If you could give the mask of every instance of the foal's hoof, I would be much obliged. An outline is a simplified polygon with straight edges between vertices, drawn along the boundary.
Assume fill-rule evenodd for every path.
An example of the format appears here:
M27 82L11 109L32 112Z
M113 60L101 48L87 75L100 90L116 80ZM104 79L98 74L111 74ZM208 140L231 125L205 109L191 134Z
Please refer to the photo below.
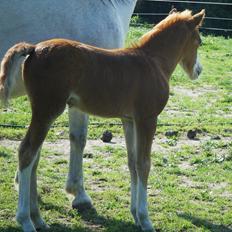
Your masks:
M144 232L155 232L157 231L153 228L148 229L144 229L140 226L142 225L137 224L136 225L139 229L140 230Z
M50 228L51 227L46 224L42 224L44 225L41 225L37 227L36 226L36 231L40 231L49 230Z
M36 226L36 231L43 231L51 229L49 228L51 227L47 225L43 227L39 227L37 228Z
M89 210L93 208L93 206L91 202L85 202L83 203L73 204L72 207L73 209L77 209L78 212L81 213Z
M38 219L34 219L33 222L36 229L36 231L44 231L50 229L49 225L47 225L45 221L41 218L36 218Z
M142 231L149 232L155 232L155 230L152 225L151 221L148 219L142 219L144 220L139 219L139 223L142 230Z

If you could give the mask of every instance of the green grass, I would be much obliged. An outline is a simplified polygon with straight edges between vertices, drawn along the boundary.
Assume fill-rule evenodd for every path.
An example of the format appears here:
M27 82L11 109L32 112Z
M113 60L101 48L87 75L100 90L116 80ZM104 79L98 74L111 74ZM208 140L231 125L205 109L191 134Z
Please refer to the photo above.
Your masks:
M149 210L151 218L158 231L232 231L232 209L232 142L226 143L220 141L202 142L197 148L186 144L178 148L173 147L163 151L152 153L152 167L149 182ZM84 164L86 184L86 188L93 200L96 211L80 214L70 208L71 201L64 192L63 188L67 171L67 157L57 152L55 156L52 151L44 149L38 172L39 180L39 190L41 194L41 208L44 218L51 226L51 231L134 231L138 231L134 225L129 212L129 173L126 167L126 151L120 146L116 145L96 147L91 158L86 158ZM0 212L0 231L20 231L14 220L16 206L17 194L13 185L14 172L17 164L15 155L16 151L0 146L0 168L1 172L0 181L1 185ZM219 149L223 149L225 157L220 157Z
M196 81L190 81L182 70L178 67L172 77L170 98L167 106L160 116L156 140L157 147L152 155L152 167L149 182L149 210L152 222L158 231L205 231L228 232L232 231L232 126L232 71L232 39L226 39L222 37L202 36L203 44L199 52L204 69L201 78ZM50 231L62 231L66 232L79 231L135 232L139 231L134 225L129 210L129 173L127 167L126 151L122 146L112 144L108 146L93 147L93 158L86 158L84 163L86 186L88 192L92 198L96 209L82 215L71 209L71 198L64 193L64 186L68 165L67 157L46 147L43 150L38 173L42 215L51 227ZM17 163L17 148L2 146L0 141L0 232L22 231L15 221L15 215L17 204L17 193L14 188L13 181ZM30 108L26 97L21 97L12 101L10 110L4 111L0 108L0 124L28 125L30 120ZM123 136L121 126L115 125L104 125L100 123L120 123L117 119L104 119L90 116L90 123L99 121L100 125L90 125L88 139L99 139L103 131L107 129L112 131L115 137ZM47 140L53 141L68 137L68 120L67 111L54 123L55 127L50 130ZM6 128L0 127L0 139L21 139L25 134L26 128ZM131 27L128 37L127 45L135 41L149 29L145 27ZM201 130L196 141L186 140L186 132L190 129L197 129ZM169 130L177 131L178 135L167 139L163 133ZM220 140L210 139L216 135L220 135Z

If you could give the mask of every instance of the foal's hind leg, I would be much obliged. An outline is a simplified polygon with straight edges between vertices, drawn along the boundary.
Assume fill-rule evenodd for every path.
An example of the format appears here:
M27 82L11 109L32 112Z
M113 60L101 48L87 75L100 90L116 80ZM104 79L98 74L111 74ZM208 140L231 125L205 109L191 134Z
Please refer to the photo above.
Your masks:
M22 225L24 231L36 231L30 216L31 210L30 211L31 205L31 194L35 192L31 191L31 183L32 179L31 177L33 168L37 161L38 157L37 157L39 149L43 142L49 128L50 123L46 122L37 122L34 120L32 115L32 121L28 130L27 134L21 144L19 150L19 192L18 209L16 217L17 221Z
M130 210L132 215L134 219L136 224L139 225L139 223L137 217L136 207L137 197L137 173L136 169L135 144L135 130L133 121L123 120L122 119L124 133L126 142L128 158L128 165L130 173L131 179L131 205Z
M137 187L137 217L140 225L143 231L154 231L152 224L149 218L148 212L147 193L147 183L151 164L150 159L150 155L152 142L156 126L156 119L150 119L140 120L140 119L135 121L136 139L136 160L137 182L138 180Z
M39 149L36 155L36 160L32 169L31 177L30 196L30 215L34 225L36 229L47 229L49 228L41 217L39 208L38 203L37 181L37 176L36 172L38 165L40 157L41 149ZM19 172L17 169L15 176L15 186L17 189L18 191L19 177Z
M66 191L74 195L75 197L72 204L73 208L77 208L77 209L81 210L92 207L92 203L91 199L87 194L84 187L83 170L83 151L86 143L87 131L88 120L88 116L74 107L69 107L70 137L70 155L69 170L68 177L66 185Z
M49 227L42 218L40 214L40 212L38 204L38 200L37 183L37 175L36 173L40 157L40 150L42 149L39 149L36 156L36 160L32 169L31 179L30 196L30 215L34 225L37 230L40 229L48 229Z

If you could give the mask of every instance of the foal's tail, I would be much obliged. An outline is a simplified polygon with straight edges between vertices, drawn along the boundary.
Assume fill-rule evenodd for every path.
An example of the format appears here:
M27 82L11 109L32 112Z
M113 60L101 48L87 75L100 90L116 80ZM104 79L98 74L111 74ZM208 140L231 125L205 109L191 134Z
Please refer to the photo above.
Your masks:
M16 83L18 81L17 78L22 78L22 73L20 73L22 64L25 59L27 55L29 55L34 51L35 47L35 45L30 44L22 42L15 45L8 50L2 60L0 70L0 99L3 103L6 106L11 95L14 90L14 88L17 88Z

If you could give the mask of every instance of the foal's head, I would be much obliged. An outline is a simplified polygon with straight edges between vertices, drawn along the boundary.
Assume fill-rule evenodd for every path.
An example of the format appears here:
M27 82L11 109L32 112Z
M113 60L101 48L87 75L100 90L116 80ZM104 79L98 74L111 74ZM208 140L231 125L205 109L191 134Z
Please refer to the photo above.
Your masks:
M197 79L200 74L202 70L202 67L197 56L197 52L198 48L201 44L201 41L199 33L199 28L201 25L205 15L205 11L203 10L197 14L192 15L191 11L187 10L181 12L177 12L175 8L170 12L169 16L156 25L152 30L147 33L140 39L140 43L139 47L145 49L148 51L156 52L156 54L163 56L168 56L172 57L171 53L177 54L177 60L191 79Z
M186 22L188 30L188 35L186 43L179 63L188 75L192 80L197 79L200 74L201 74L202 68L202 67L199 61L197 53L198 48L201 44L201 39L199 33L199 28L201 25L205 15L205 11L203 10L199 13L194 15L189 17L189 18Z

